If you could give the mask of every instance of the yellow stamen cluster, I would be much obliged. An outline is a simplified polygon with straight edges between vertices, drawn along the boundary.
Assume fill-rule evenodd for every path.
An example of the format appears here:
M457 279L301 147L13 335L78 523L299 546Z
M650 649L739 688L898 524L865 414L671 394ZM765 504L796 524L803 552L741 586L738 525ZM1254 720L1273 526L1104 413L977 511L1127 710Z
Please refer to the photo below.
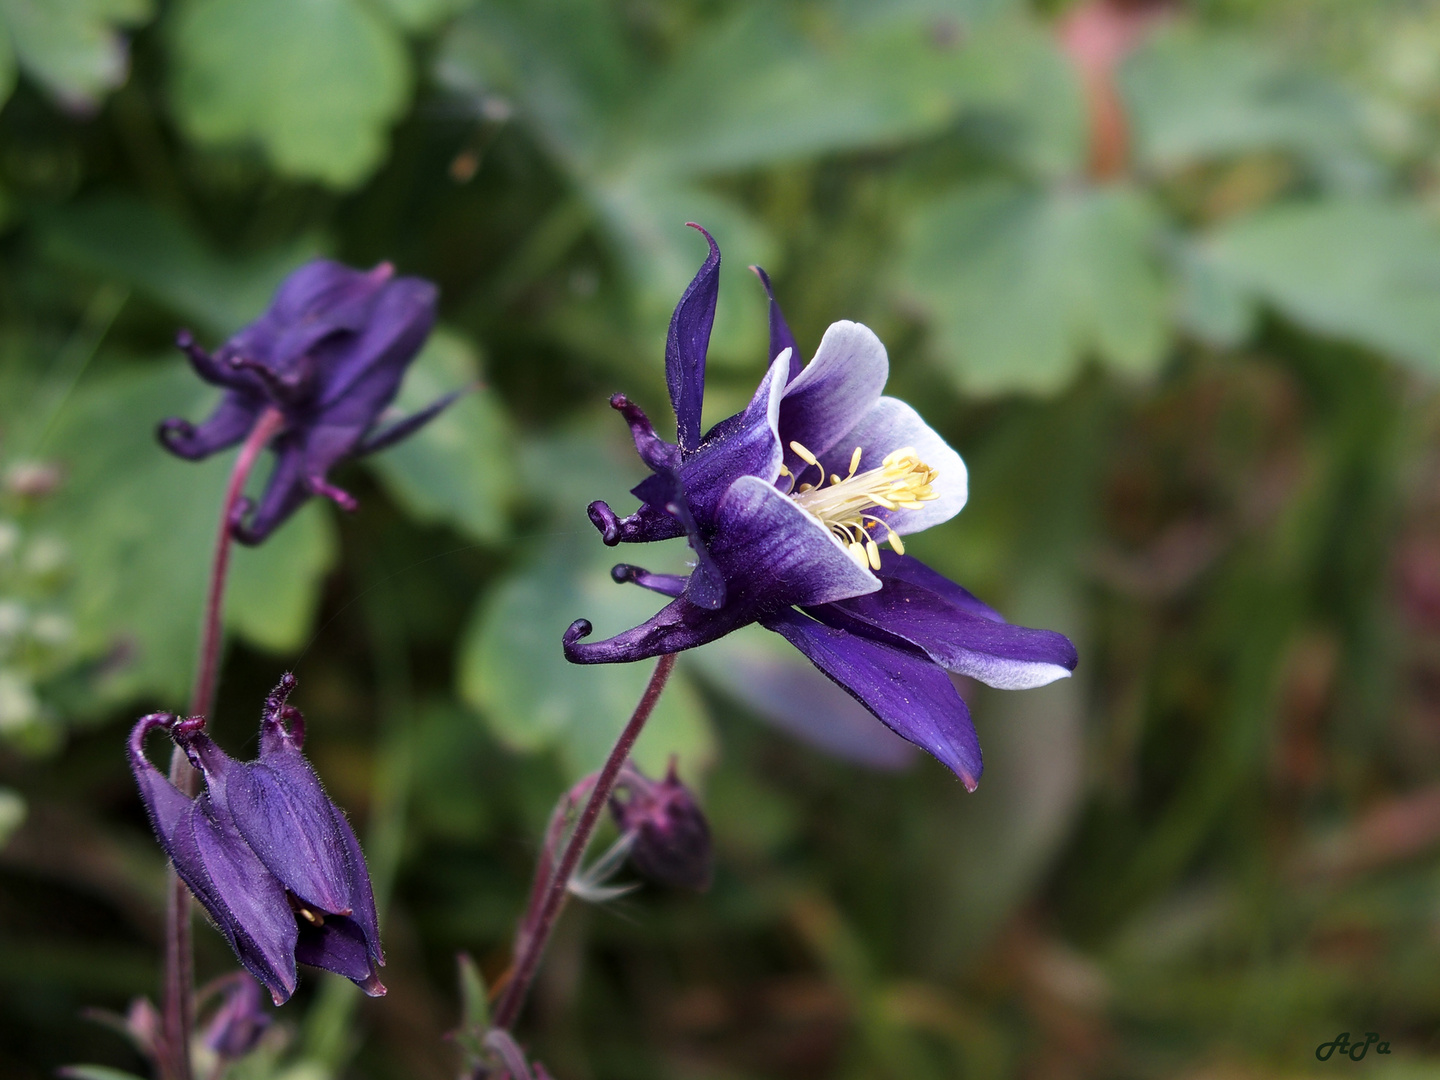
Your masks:
M897 554L904 554L903 541L887 522L867 512L877 508L893 511L899 509L919 509L927 502L940 498L932 486L939 472L920 460L913 446L897 449L886 456L880 467L856 474L862 455L861 446L854 449L846 477L831 473L827 486L823 469L815 455L798 442L791 442L790 448L811 467L821 468L820 484L803 483L792 492L792 498L804 509L820 520L846 547L850 555L860 566L878 570L881 564L878 545L869 529L884 529L886 540Z

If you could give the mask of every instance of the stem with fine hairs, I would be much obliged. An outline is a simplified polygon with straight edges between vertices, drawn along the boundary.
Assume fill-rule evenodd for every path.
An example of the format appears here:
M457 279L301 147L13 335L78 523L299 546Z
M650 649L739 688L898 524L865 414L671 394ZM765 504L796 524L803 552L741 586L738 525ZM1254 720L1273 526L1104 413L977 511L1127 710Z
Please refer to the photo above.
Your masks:
M189 715L209 716L213 707L221 654L223 602L232 542L231 521L257 457L283 425L283 415L272 406L261 414L242 447L233 467L222 506L202 630L197 672L191 695ZM162 1069L165 1080L193 1080L189 1055L194 1016L193 965L189 892L172 867L168 870L162 1024ZM170 780L184 795L193 796L197 788L197 774L178 745L172 753Z
M594 832L599 816L634 745L649 718L674 667L675 654L661 656L640 700L598 775L560 858L544 889L536 891L520 925L519 950L494 1010L493 1023L496 1028L507 1029L514 1025L537 971L544 949L564 905L570 881Z

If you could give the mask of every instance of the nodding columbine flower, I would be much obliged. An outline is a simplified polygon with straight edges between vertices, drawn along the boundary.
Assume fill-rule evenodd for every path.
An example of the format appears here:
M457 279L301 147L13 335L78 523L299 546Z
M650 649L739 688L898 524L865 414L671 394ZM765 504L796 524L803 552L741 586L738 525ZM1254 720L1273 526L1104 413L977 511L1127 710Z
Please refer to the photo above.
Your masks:
M632 838L627 858L636 871L649 880L663 885L700 891L708 890L713 874L713 855L709 826L691 791L680 781L673 758L665 779L658 782L648 779L632 762L627 762L610 800L610 809L622 834Z
M344 975L373 997L386 993L376 969L384 965L373 893L363 854L345 815L326 795L302 752L304 717L286 701L296 682L288 673L267 699L260 728L260 758L247 764L230 758L204 732L204 718L154 714L142 717L131 732L128 749L131 767L158 839L180 875L233 948L241 963L270 990L277 1006L289 998L296 986L296 961ZM143 756L144 736L156 729L164 730L203 775L206 790L193 800L183 794Z
M651 619L606 641L585 642L591 624L578 619L564 635L564 654L575 663L628 662L693 648L755 621L786 638L823 672L901 736L929 751L974 790L983 764L973 724L947 670L1005 689L1033 688L1070 675L1078 660L1072 643L1060 633L1016 627L965 590L905 553L903 537L946 521L967 502L967 472L960 456L905 403L881 394L889 374L885 348L868 327L844 320L830 325L810 363L804 366L763 271L758 272L771 298L771 364L748 408L700 433L706 354L718 293L720 251L703 228L711 251L672 316L666 351L667 382L677 422L678 445L661 440L640 408L618 393L610 403L628 422L639 455L653 474L632 490L642 505L623 519L602 502L591 503L589 515L608 545L687 537L695 560L689 576L657 574L624 563L611 576L675 598Z
M379 419L396 395L406 368L421 349L435 321L437 290L432 283L416 277L396 277L389 262L363 273L329 260L315 260L293 272L279 287L268 310L212 354L201 348L186 330L176 340L201 378L226 390L214 413L198 427L178 417L163 421L157 435L169 451L193 461L244 441L266 408L278 408L285 422L271 442L277 461L257 510L245 503L232 525L234 538L249 545L261 542L312 495L326 496L348 511L355 508L355 498L328 482L327 473L341 459L375 452L411 434L446 407L458 394L447 395L413 416L379 427Z

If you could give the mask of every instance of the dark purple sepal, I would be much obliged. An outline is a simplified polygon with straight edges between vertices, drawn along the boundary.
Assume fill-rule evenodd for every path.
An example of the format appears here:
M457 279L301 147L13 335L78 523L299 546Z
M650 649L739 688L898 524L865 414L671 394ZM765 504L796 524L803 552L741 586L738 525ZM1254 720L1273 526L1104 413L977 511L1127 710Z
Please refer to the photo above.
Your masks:
M972 613L969 603L964 608L954 602L953 593L961 590L936 574L932 576L949 587L947 596L915 583L924 564L888 553L879 572L882 590L809 609L809 613L827 624L864 633L873 630L893 635L924 651L932 660L948 669L1000 689L1023 689L1044 685L1069 675L1079 660L1070 640L1058 632L1021 627ZM888 565L907 562L903 572L909 580L887 573Z
M718 245L708 232L694 223L686 224L703 234L709 246L709 255L683 294L672 316L666 342L666 380L677 423L677 440L682 453L693 451L700 442L706 359L718 299L720 256Z
M764 627L782 635L824 673L902 737L926 750L954 772L970 791L976 788L983 766L979 742L966 705L946 672L918 650L912 649L898 639L864 635L821 623L801 613L790 609L760 621Z
M702 537L699 525L686 497L685 491L672 469L664 468L653 473L633 489L632 493L646 505L659 508L679 522L684 531L695 559L694 569L689 579L686 594L690 601L700 607L715 611L724 604L726 595L725 582Z
M324 916L322 925L301 923L295 953L297 961L338 974L357 984L369 997L385 996L386 990L374 968L374 962L365 933L354 920L343 916Z
M761 267L753 265L749 268L756 274L763 286L768 299L769 333L770 337L769 358L772 362L787 348L792 351L789 358L787 383L797 377L803 367L803 361L794 337L775 298L770 278Z

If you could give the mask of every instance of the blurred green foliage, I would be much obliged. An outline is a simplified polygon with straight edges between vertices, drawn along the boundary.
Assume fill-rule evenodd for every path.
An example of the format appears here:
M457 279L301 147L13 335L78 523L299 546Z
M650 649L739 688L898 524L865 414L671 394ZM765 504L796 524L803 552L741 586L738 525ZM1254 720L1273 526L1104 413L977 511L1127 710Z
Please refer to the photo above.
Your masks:
M686 657L639 752L653 769L673 753L704 795L720 851L716 888L702 899L655 891L567 915L520 1038L559 1078L1296 1077L1322 1070L1312 1051L1339 1032L1379 1031L1395 1052L1363 1063L1376 1077L1424 1077L1440 1067L1440 302L1440 5L1426 0L1195 0L1154 14L1146 4L998 0L0 0L0 824L0 1073L31 1079L86 1060L104 1077L144 1071L119 1037L78 1014L156 992L162 866L123 764L121 734L140 711L184 702L227 459L188 465L160 452L152 431L165 415L202 416L212 398L169 347L182 324L211 345L256 315L284 273L317 253L428 276L442 287L442 326L408 375L401 408L473 383L473 392L415 438L340 475L363 505L352 517L315 502L258 550L237 553L226 618L233 636L214 727L232 753L249 752L261 695L293 667L319 773L362 830L386 914L389 997L360 1003L345 984L308 980L269 1041L229 1075L253 1080L454 1076L481 985L500 977L540 832L556 794L603 755L648 671L566 666L558 637L573 617L616 630L655 610L655 598L613 585L585 503L625 500L640 470L604 398L619 388L663 416L662 341L670 310L703 254L686 220L713 230L727 258L711 362L710 419L746 400L764 366L764 296L744 267L763 263L806 350L834 318L865 320L890 347L892 382L968 459L972 504L910 546L1015 620L1072 634L1083 658L1076 679L1028 694L971 693L988 765L973 797L928 760L888 773L845 764L763 723L765 677L817 694L809 669L742 636ZM202 976L233 965L217 935L200 931ZM675 545L645 562L679 569Z

